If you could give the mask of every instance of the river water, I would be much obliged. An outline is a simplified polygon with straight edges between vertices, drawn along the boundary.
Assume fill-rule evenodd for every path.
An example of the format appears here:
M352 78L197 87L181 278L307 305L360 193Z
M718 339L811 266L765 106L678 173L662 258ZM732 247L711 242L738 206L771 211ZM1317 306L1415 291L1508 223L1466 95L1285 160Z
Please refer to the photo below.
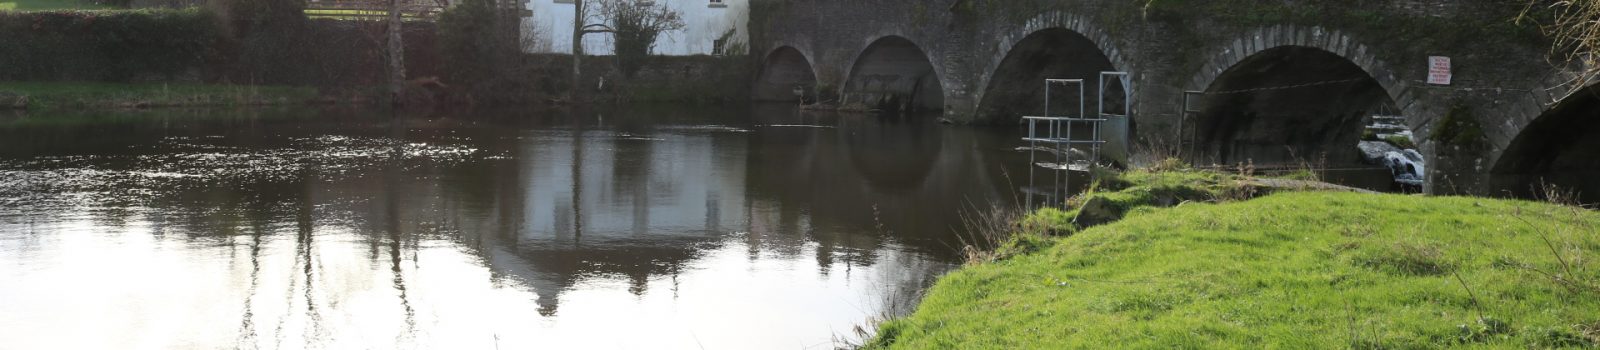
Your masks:
M875 317L907 311L919 291L958 263L962 212L1012 203L1027 155L1014 153L1016 131L944 127L931 122L798 113L784 106L709 108L643 106L605 111L499 111L418 115L352 110L171 110L104 114L0 115L0 322L0 349L87 348L179 349L428 348L630 348L669 349L830 348Z

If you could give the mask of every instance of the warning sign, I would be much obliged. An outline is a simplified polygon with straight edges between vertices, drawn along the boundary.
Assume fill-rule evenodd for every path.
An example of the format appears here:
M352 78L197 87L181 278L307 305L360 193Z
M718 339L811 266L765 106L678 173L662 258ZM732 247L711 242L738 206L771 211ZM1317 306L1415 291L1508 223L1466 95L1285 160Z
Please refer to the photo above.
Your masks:
M1435 85L1450 85L1453 77L1452 75L1451 58L1442 56L1429 56L1429 71L1427 83Z

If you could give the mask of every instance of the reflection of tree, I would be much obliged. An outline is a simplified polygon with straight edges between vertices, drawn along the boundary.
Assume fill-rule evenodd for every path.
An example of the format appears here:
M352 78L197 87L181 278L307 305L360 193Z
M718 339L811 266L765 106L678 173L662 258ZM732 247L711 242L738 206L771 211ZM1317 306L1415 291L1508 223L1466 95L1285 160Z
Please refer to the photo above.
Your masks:
M389 159L384 165L383 190L389 195L385 195L385 228L388 233L389 254L393 285L396 291L404 314L406 329L403 333L407 337L411 336L415 329L415 312L409 301L402 266L402 245L403 239L400 219L401 215L398 196L405 191L397 182L403 174L401 169L405 154L404 143L397 141L405 139L406 129L402 122L394 119L391 123L391 133L390 137L396 140L390 150Z
M267 228L263 225L266 220L255 220L250 234L249 255L250 264L249 285L246 290L243 305L244 310L241 317L241 321L238 344L242 347L247 346L254 349L259 336L254 320L254 304L260 283L261 273L262 238L267 232Z
M297 290L305 305L305 333L300 336L306 347L313 341L321 339L325 332L322 328L320 311L316 299L316 269L314 221L315 209L310 192L311 188L307 182L295 216L296 232L294 267L302 272L301 276L290 275L289 291L286 295L285 306L289 308L277 324L275 348L281 348L284 340L284 328L291 315L295 314L293 309Z

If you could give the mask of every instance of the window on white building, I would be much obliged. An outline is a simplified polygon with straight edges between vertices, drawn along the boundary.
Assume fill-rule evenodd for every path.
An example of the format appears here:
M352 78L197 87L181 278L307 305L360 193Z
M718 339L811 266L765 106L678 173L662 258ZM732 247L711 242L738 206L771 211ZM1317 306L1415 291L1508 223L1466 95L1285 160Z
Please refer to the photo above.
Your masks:
M724 2L724 0L709 0L709 4L708 7L713 8L726 8L727 6Z

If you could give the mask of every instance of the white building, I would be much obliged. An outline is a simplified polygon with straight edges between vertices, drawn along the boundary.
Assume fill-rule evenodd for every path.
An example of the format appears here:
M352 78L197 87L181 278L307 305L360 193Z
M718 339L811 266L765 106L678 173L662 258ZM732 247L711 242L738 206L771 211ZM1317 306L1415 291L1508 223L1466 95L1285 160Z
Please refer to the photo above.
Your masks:
M662 33L655 45L653 54L678 56L724 54L746 54L748 44L749 0L655 0L682 13L685 29ZM531 0L526 5L533 15L524 19L523 34L530 44L524 49L531 53L572 53L571 38L573 27L574 0ZM585 54L596 55L607 55L612 53L611 35L602 33L585 35ZM741 52L723 52L717 46ZM648 0L600 0L605 1L652 1Z

